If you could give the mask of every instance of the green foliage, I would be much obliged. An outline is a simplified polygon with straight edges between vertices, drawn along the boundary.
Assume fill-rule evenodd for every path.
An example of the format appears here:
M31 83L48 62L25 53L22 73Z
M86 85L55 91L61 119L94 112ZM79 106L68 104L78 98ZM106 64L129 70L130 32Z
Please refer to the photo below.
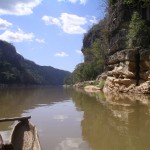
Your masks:
M100 80L100 81L98 85L101 89L103 88L105 84L105 80Z
M72 84L72 80L71 76L67 76L69 77L65 77L64 82L65 85L71 85Z
M144 5L142 6L146 6L150 4L150 0L124 0L124 3L130 5L130 4L134 4L137 3L135 4L140 3Z
M96 79L96 78L99 74L103 72L104 64L103 50L101 48L100 44L100 40L98 39L97 38L93 44L91 49L87 49L90 51L88 54L90 53L94 59L91 62L87 63L82 63L78 65L77 65L76 69L75 69L70 77L65 80L65 83L68 84L74 84L80 82L86 81L88 80L92 80Z
M113 5L118 1L116 0L109 0L109 4L112 5Z
M129 32L127 36L127 40L128 38L127 44L129 48L138 47L148 47L149 45L149 39L148 28L145 24L145 23L142 19L138 12L134 12L131 19L129 27Z
M150 0L123 0L123 3L129 5L136 4L140 4L144 6L146 6L150 4ZM110 7L112 5L113 5L119 1L117 0L109 0Z
M124 4L128 4L128 5L133 3L135 1L131 0L124 0Z
M100 64L104 65L104 50L103 50L99 39L97 39L93 42L92 49L91 49L93 56L94 54L95 60L98 64L99 66Z

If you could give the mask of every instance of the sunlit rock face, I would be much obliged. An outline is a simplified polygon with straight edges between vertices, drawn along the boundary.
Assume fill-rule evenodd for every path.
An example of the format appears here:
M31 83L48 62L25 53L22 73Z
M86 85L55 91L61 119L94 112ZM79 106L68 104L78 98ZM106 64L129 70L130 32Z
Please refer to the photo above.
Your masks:
M150 50L139 50L135 49L131 50L132 49L127 49L125 50L119 51L115 53L108 58L108 68L110 69L108 72L108 76L106 80L106 83L104 88L104 92L128 92L143 93L145 94L150 93ZM138 57L137 59L137 55L139 55Z
M106 83L104 87L104 92L124 92L139 93L143 93L145 94L150 93L150 50L149 48L145 49L140 47L136 48L136 47L131 49L127 48L127 35L129 31L129 26L131 19L132 14L134 11L138 11L139 8L134 8L134 10L130 10L132 11L127 13L127 12L129 8L124 5L121 1L118 1L111 9L110 7L108 23L109 27L109 45L107 65L107 76ZM142 12L141 17L142 15L142 19L146 22L150 22L148 16L148 10L145 6L145 10L141 8ZM146 14L143 17L142 14Z

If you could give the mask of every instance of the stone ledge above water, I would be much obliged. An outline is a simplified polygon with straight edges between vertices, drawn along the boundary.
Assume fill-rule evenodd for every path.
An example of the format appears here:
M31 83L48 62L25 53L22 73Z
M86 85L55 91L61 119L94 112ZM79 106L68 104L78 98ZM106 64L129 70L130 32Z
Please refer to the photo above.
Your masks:
M114 93L119 92L126 93L130 92L128 93L137 93L150 94L150 81L143 82L138 85L140 86L136 86L136 80L132 79L118 79L115 77L107 77L104 88L103 89L104 92L107 93Z

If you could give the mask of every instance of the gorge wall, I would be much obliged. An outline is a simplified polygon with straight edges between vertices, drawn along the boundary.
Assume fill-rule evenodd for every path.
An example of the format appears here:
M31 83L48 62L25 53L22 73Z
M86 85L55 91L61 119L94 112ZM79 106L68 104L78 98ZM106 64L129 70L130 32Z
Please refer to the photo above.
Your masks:
M70 75L70 72L54 68L50 66L41 66L35 63L34 62L24 58L24 57L17 53L16 49L12 44L5 41L0 40L0 87L6 85L13 85L22 86L27 85L25 86L34 85L63 85L64 81L64 79Z
M147 26L147 27L150 32L150 6L145 7L139 6L141 7L132 5L132 8L128 6L125 5L122 0L120 0L112 6L109 11L108 25L109 33L109 46L107 64L107 76L104 88L104 92L125 92L142 93L147 94L145 93L150 93L150 48L150 41L148 41L149 46L145 47L141 46L128 47L127 44L128 37L130 25L131 17L134 11L138 11L142 17L142 18ZM144 33L144 28L143 31Z

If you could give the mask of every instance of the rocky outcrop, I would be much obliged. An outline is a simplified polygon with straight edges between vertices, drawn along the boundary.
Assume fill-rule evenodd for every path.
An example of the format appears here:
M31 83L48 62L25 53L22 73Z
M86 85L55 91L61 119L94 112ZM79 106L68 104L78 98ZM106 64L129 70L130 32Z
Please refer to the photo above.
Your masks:
M105 83L104 92L125 92L142 93L146 93L144 94L150 93L150 49L145 50L143 49L140 50L136 49L124 49L126 50L118 51L112 55L108 58L108 70L109 70L107 74L108 76Z
M92 93L95 92L93 93L97 92L101 92L99 91L103 89L99 87L94 85L88 85L84 87L84 90L88 93Z

